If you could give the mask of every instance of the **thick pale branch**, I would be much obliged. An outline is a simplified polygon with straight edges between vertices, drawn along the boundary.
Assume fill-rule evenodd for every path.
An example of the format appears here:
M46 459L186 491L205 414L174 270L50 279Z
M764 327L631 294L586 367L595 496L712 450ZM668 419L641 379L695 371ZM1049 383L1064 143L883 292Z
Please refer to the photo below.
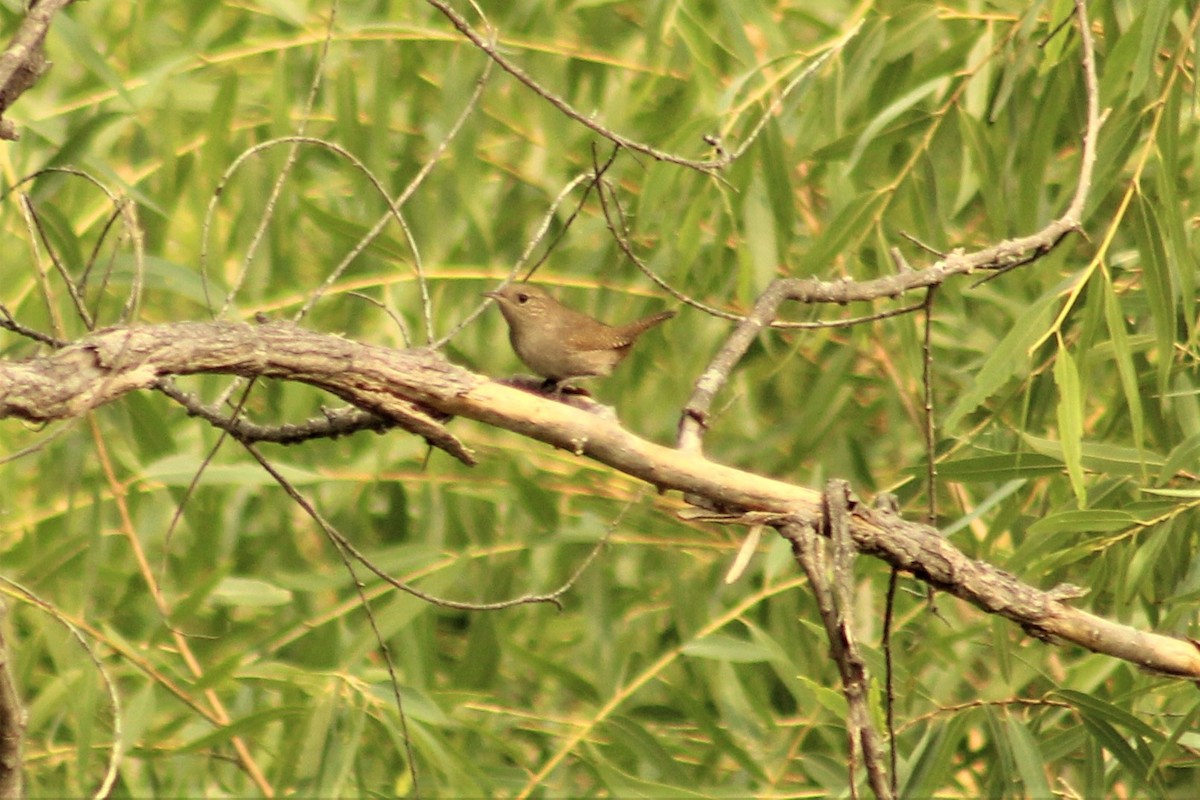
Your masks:
M171 375L218 373L299 381L325 389L357 406L422 437L465 463L474 464L474 457L437 419L394 389L400 375L426 375L431 386L441 358L427 351L397 351L365 346L334 336L309 332L289 324L277 323L257 326L214 323L179 323L171 325L105 329L47 358L4 364L0 372L0 418L15 417L35 422L48 422L78 416L133 390L151 388L170 389L159 380ZM190 413L198 413L193 404L186 404Z
M704 499L711 507L759 513L758 522L782 527L807 524L823 531L821 498L818 492L710 461L701 456L649 442L621 428L614 420L499 383L455 366L429 350L394 350L300 329L290 324L179 323L100 331L49 356L20 362L0 362L0 416L48 422L79 415L133 390L152 388L165 376L208 372L300 381L326 390L353 404L386 417L416 411L433 420L429 412L467 417L504 428L593 459L666 490L678 490ZM850 533L859 551L875 556L989 612L1011 619L1040 639L1060 639L1167 674L1200 680L1200 649L1191 641L1136 630L1071 607L1054 592L1039 591L992 565L970 559L932 528L856 504L850 513Z

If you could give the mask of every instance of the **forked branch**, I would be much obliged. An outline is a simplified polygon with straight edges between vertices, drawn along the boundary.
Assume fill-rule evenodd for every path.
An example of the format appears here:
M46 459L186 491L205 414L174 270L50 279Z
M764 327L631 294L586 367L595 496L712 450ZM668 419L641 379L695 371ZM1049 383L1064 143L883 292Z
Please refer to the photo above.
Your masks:
M463 416L515 432L596 460L664 490L677 490L728 513L728 521L740 524L811 525L822 531L823 498L816 491L724 465L637 437L611 419L498 383L454 365L429 350L394 350L277 323L258 325L213 322L107 329L48 356L20 362L0 362L0 416L46 422L78 416L134 390L154 388L165 376L216 373L299 381L329 391L347 402L390 419L409 420L416 414L431 421L434 434L445 429L436 419L444 415ZM986 611L1010 619L1041 640L1063 640L1166 674L1200 680L1200 651L1194 642L1114 623L1067 604L1076 594L1067 588L1041 590L992 565L969 558L934 529L852 502L849 508L849 532L859 552L872 555Z
M1092 35L1084 0L1075 0L1075 13L1081 39L1081 60L1088 116L1081 136L1079 172L1073 197L1062 215L1033 234L1006 240L974 252L958 251L947 254L931 266L918 270L903 270L896 274L863 281L841 280L828 281L815 278L783 278L772 282L757 300L750 314L743 318L697 380L680 418L677 440L680 447L693 452L699 451L714 399L759 333L765 328L787 324L777 322L780 307L786 301L808 304L844 304L895 298L913 290L935 288L953 277L982 272L997 274L1035 262L1053 250L1066 236L1080 228L1083 210L1092 186L1098 136L1102 121Z

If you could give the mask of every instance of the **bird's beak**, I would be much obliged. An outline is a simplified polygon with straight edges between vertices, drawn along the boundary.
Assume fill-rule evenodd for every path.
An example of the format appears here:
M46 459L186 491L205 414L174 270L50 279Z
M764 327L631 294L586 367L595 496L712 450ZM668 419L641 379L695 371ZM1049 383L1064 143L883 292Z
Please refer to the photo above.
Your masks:
M500 296L499 292L493 291L482 292L482 296L488 297L494 299L499 300Z

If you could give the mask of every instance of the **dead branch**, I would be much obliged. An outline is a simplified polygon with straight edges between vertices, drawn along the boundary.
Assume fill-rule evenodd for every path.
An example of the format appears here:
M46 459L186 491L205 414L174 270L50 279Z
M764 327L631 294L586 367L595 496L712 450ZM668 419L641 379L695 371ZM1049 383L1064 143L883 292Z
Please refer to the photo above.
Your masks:
M70 4L74 0L44 0L30 3L22 23L10 43L0 55L0 139L15 140L20 137L11 121L3 119L3 114L15 102L18 97L34 85L49 67L43 51L43 42L54 15Z
M678 490L731 513L729 520L748 524L747 511L760 515L751 521L776 526L809 524L822 531L823 500L817 491L720 464L691 453L655 444L630 433L611 419L499 383L451 364L430 350L395 350L310 331L287 324L185 323L101 330L49 356L0 364L0 417L47 422L79 416L130 391L152 388L165 376L216 373L299 381L328 391L346 401L408 427L417 416L430 426L410 428L460 453L470 454L433 415L462 416L494 425L588 457L666 490ZM1200 679L1200 650L1194 642L1121 625L1067 605L1073 593L1060 589L1043 591L990 564L969 558L932 528L852 502L849 529L856 548L991 613L1009 618L1040 639L1065 641L1169 675Z
M1033 234L1006 240L974 252L958 251L947 254L934 264L922 270L902 270L897 274L861 281L845 279L828 281L812 278L783 278L772 282L757 300L751 313L740 320L728 339L698 379L680 417L677 440L680 447L692 451L699 451L713 400L761 330L766 327L788 327L787 323L777 322L778 310L784 301L841 305L897 297L917 289L933 289L952 277L980 272L996 274L1035 262L1053 250L1069 234L1080 229L1083 211L1092 185L1098 135L1102 122L1099 106L1099 89L1093 49L1092 33L1083 0L1076 0L1075 11L1082 43L1081 61L1087 106L1087 119L1081 137L1079 174L1074 194L1063 214Z
M853 501L848 485L844 481L830 480L827 485L824 500L825 504L824 535L829 539L833 557L832 569L828 568L823 542L812 524L779 526L780 533L791 542L794 556L808 577L830 645L830 654L839 671L848 708L846 717L849 761L849 787L852 800L857 800L855 765L859 752L875 797L885 800L895 797L889 782L880 736L869 708L869 675L853 631L853 563L856 551L850 536L850 508Z
M135 389L162 388L161 377L212 372L249 377L282 378L316 385L389 422L418 435L467 464L475 464L475 456L427 409L386 388L394 375L368 375L350 368L363 346L335 336L313 334L284 322L254 326L238 324L177 323L172 325L105 329L46 358L5 364L0 375L0 417L14 417L34 422L49 422L75 417ZM430 351L389 351L379 348L383 352L409 353L413 360L402 365L406 371L435 365L440 358ZM207 417L199 404L184 402L190 413ZM358 375L358 382L339 380L338 371ZM259 431L246 430L249 439Z

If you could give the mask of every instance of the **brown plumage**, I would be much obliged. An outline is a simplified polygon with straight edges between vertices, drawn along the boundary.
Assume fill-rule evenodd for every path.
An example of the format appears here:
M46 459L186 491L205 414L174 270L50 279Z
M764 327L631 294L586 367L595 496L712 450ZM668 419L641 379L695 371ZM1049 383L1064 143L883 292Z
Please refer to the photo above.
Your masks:
M675 312L665 311L620 326L611 326L564 305L538 286L518 282L485 294L496 300L508 324L512 347L522 361L551 385L570 378L609 375L641 334L673 316Z

